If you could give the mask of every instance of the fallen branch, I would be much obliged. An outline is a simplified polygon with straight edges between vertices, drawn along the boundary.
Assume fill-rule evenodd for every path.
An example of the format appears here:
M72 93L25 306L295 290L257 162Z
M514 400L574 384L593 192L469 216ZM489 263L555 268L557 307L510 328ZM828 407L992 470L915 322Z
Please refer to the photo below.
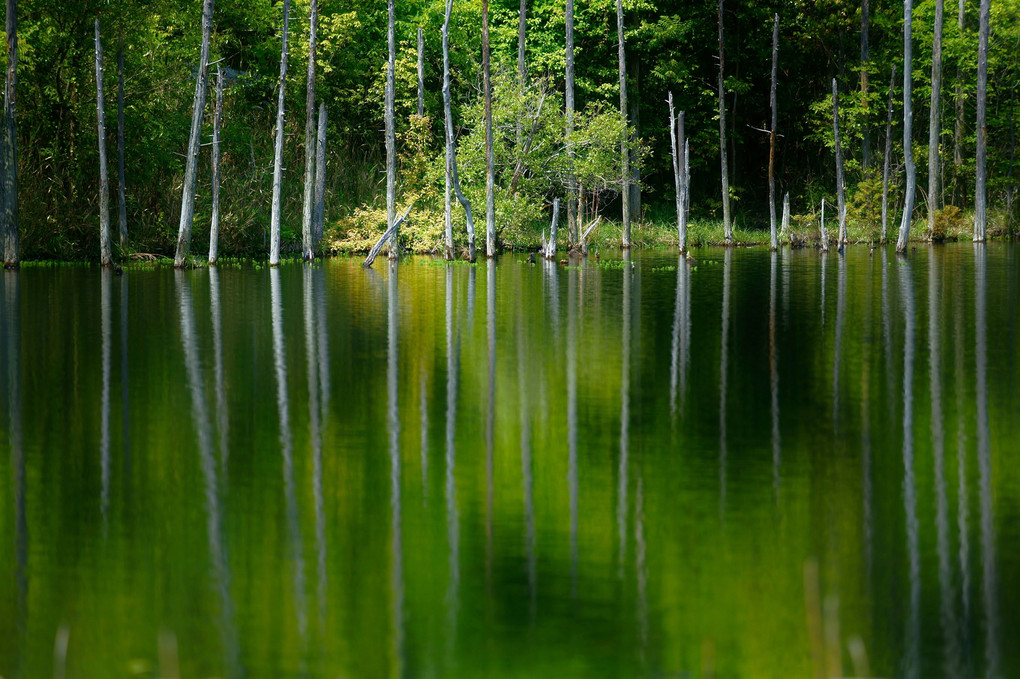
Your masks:
M382 235L375 245L370 251L363 265L366 268L370 268L383 245L392 235L396 231L406 218L414 204L411 204L400 217L396 219Z
M588 236L595 227L599 224L601 220L601 216L598 216L588 227L583 233L581 237L581 253L586 256L587 254L587 240Z

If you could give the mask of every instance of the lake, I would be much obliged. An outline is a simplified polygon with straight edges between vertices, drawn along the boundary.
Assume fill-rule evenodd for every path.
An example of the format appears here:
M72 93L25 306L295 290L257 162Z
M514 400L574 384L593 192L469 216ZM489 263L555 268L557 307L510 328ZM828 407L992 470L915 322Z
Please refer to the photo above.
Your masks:
M0 296L0 661L1 677L652 677L1017 676L1020 672L1020 565L1020 390L1017 245L963 243L913 249L907 260L859 245L846 252L699 249L691 266L666 251L611 253L598 260L530 264L519 254L472 265L416 257L366 270L354 258L270 268L247 264L189 271L131 268L121 275L85 266L30 266L3 274Z

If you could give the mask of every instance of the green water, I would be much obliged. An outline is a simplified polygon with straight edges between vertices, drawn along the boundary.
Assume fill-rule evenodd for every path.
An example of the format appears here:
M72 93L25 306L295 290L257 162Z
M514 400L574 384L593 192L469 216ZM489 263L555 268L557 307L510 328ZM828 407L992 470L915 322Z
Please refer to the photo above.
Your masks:
M862 247L834 253L700 250L696 266L678 266L676 253L642 252L565 267L509 256L472 266L417 258L364 270L354 260L182 272L130 270L121 276L85 267L33 268L3 274L0 294L0 677L627 677L1018 676L1020 652L1010 641L1020 632L1020 416L1017 297L1020 248L961 244L913 251L908 262Z

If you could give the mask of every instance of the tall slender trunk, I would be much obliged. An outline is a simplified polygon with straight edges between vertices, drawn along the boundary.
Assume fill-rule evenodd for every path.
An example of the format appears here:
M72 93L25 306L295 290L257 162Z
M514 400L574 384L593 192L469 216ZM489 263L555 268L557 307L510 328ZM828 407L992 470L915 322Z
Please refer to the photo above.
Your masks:
M984 242L986 238L987 222L986 151L986 143L988 47L989 41L990 0L980 0L977 90L976 95L977 106L976 125L976 171L974 233L973 238L975 242Z
M629 138L632 143L638 139L641 133L640 104L642 94L641 61L633 50L628 55L628 77L630 81L630 87L628 92L629 120L631 128ZM630 213L640 224L642 217L641 180L640 165L636 162L630 162ZM631 20L633 25L636 21L633 14Z
M394 0L388 0L388 56L386 76L385 109L385 139L387 188L386 192L387 214L387 228L391 227L396 217L396 161L394 107L395 99L395 19ZM399 255L399 228L394 230L390 240L389 249L389 259L396 259Z
M6 0L6 30L8 54L4 94L3 148L0 152L0 164L3 170L3 180L2 193L3 201L0 219L0 238L2 238L3 264L5 268L16 268L19 264L18 197L17 138L15 111L15 103L17 67L17 0Z
M720 140L719 144L720 152L722 197L724 228L724 237L726 244L732 244L733 237L729 198L729 182L726 131L725 100L724 85L724 61L723 38L724 34L723 13L723 0L718 0L718 30L719 64L717 84L719 104L718 103Z
M680 244L681 252L687 252L687 239L690 193L689 150L689 142L685 134L685 111L680 111L678 118L677 143L680 156L679 160L680 178L680 195L679 216Z
M126 211L125 162L124 155L125 151L124 128L124 58L123 39L121 35L118 53L118 98L117 102L118 120L117 138L118 148L118 194L119 232L120 246L121 250L126 249L128 236Z
M211 159L212 163L212 210L210 232L210 242L208 260L208 264L216 264L218 257L219 216L220 172L220 140L222 120L223 96L223 76L222 71L218 65L217 72L214 115Z
M482 0L482 49L485 129L486 184L486 257L495 257L496 250L494 187L494 158L492 116L492 95L490 66L489 31L489 0Z
M963 89L963 70L958 60L956 71L956 83L954 95L955 105L954 148L954 189L953 194L954 202L963 202L965 193L961 191L963 156L963 143L965 119L965 97ZM964 31L965 23L965 0L958 0L958 33L962 36Z
M565 99L566 145L570 166L567 183L568 248L574 247L579 243L577 217L577 192L576 181L573 172L574 151L572 141L574 126L575 99L574 94L574 0L566 0L565 9Z
M444 62L443 91L445 118L446 155L449 184L465 211L466 224L468 240L468 260L474 262L476 258L475 251L475 234L471 203L464 195L461 189L457 170L455 144L454 142L449 67L449 23L452 10L452 0L446 0L444 23L442 29L443 58ZM448 245L448 258L452 259L452 238L450 234L449 209L447 213Z
M862 0L861 11L860 62L861 60L860 83L864 113L862 125L862 162L864 171L869 169L871 164L871 141L868 114L870 106L868 98L869 82L868 68L870 59L869 44L870 0Z
M832 79L833 122L836 163L837 195L837 202L839 226L837 249L842 253L847 242L846 213L844 190L844 177L843 158L840 140L839 123L839 105L836 78Z
M778 249L777 222L775 200L774 166L777 119L777 70L779 23L778 13L775 13L774 20L772 62L770 95L771 123L769 134L769 201L770 223L770 244L773 251Z
M190 251L192 222L193 222L197 165L207 88L206 73L209 57L209 47L214 0L204 0L201 22L202 38L193 105L190 134L187 151L178 238L175 257L175 267L180 268L185 267ZM282 116L282 86L281 88L281 118ZM287 7L290 0L285 0Z
M624 18L622 0L616 0L616 8L617 16L620 111L621 117L624 121L625 126L620 145L621 163L621 190L620 194L622 206L622 247L627 248L631 245L630 185L629 138L629 124L627 98L627 77L624 26Z
M882 201L882 223L881 242L885 243L887 239L889 175L890 176L892 144L891 128L893 116L893 97L895 81L895 63L891 68L891 79L888 97L887 114L887 123L885 135L885 144L883 170Z
M102 266L107 267L112 264L109 203L109 194L107 164L105 111L103 80L103 60L99 18L95 22L95 66L97 97L97 113L100 179L99 189L100 223L100 257Z
M668 94L668 100L671 140L671 154L674 177L675 192L676 196L675 200L676 206L679 250L682 254L685 250L685 235L683 230L681 217L683 201L683 196L681 186L681 172L680 168L682 163L680 156L682 152L682 146L678 150L677 127L677 121L674 112L673 98L670 90Z
M302 221L302 257L306 262L314 259L313 243L314 179L316 144L315 137L317 129L315 119L315 86L316 74L315 69L318 15L317 0L311 0L310 9L309 57L307 72L306 96L305 153L304 187Z
M320 103L318 115L318 129L316 137L315 203L313 217L313 247L317 247L323 237L324 227L326 152L327 121L328 117L325 103Z
M904 208L896 248L897 252L905 253L909 239L909 234L915 199L916 183L916 169L913 157L912 139L912 22L913 0L904 0L904 90L903 94L904 108L904 156L906 175L906 183L904 201Z
M828 234L825 225L825 199L821 198L820 219L820 232L821 248L823 252L828 252ZM824 286L823 284L822 294L824 295Z
M417 115L421 118L424 114L424 43L423 30L420 25L417 30L417 68L418 102Z
M520 0L519 16L518 37L518 79L519 85L522 89L527 78L526 61L526 42L527 20L527 0Z
M936 0L933 50L932 59L931 94L929 117L928 181L928 203L927 207L928 225L928 235L930 240L934 237L935 215L939 206L938 193L938 183L940 168L939 148L940 124L940 102L942 79L942 44L944 0Z

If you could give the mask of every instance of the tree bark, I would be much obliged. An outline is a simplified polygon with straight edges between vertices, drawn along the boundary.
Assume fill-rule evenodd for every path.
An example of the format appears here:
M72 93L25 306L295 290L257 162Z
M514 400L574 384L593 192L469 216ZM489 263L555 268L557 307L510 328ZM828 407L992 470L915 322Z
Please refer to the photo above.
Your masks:
M15 112L17 71L17 0L6 0L6 30L8 53L8 59L5 78L3 148L0 156L3 172L3 181L2 194L3 199L0 232L2 238L3 264L5 268L16 268L19 264L18 195L17 136Z
M388 56L386 76L385 109L385 136L387 188L386 192L387 214L387 225L393 225L396 214L396 161L394 107L395 93L395 19L394 0L388 0L388 30L387 34L388 48ZM396 259L399 255L399 227L393 231L390 241L389 252L389 259Z
M828 235L825 226L825 200L823 197L821 201L820 224L820 232L821 248L823 252L828 252ZM824 296L824 285L822 293Z
M770 93L771 121L769 148L769 200L770 222L770 238L771 248L774 252L778 247L777 224L775 204L775 193L774 170L776 133L777 123L777 72L779 21L778 12L774 16L771 82Z
M870 0L862 0L861 13L860 62L861 60L860 86L864 111L864 120L862 126L862 162L864 171L871 167L871 142L868 115L870 107L868 98L869 84L869 75L868 70L870 58L869 43Z
M418 94L418 106L417 113L419 117L424 116L424 43L423 30L420 25L417 30L417 72Z
M443 93L445 116L446 155L449 184L465 211L466 225L468 240L468 260L474 262L476 258L475 249L475 234L471 203L464 195L460 186L456 162L456 155L453 128L449 70L449 23L452 10L452 0L446 0L444 22L442 30L443 58L444 62ZM448 258L452 259L452 230L448 209L447 213L448 245Z
M630 82L628 93L629 119L631 128L629 138L632 143L639 139L641 134L640 105L642 94L641 61L635 52L631 50L627 57L629 62L628 75ZM630 178L629 182L630 196L630 202L629 207L632 220L636 219L640 224L642 220L641 167L637 162L630 162ZM635 21L633 14L631 20L633 25Z
M789 192L785 192L783 200L783 209L781 227L781 237L788 237L790 217L790 203Z
M316 144L315 137L316 133L315 108L316 52L318 13L317 0L311 0L310 9L309 58L307 72L306 95L305 156L304 188L302 220L302 256L305 261L312 261L314 257L313 235L314 181Z
M685 235L682 223L683 197L681 186L681 161L682 146L678 151L677 122L674 112L673 98L670 90L668 94L669 121L670 119L671 153L674 177L678 238L678 245L681 253L685 252Z
M118 53L118 129L117 133L118 149L118 202L120 247L122 251L127 248L128 231L127 231L125 171L124 102L124 59L123 38L121 35Z
M494 188L494 158L492 116L492 95L490 66L489 31L489 0L482 0L482 50L483 72L485 130L486 186L486 256L490 258L495 256L496 251Z
M626 81L627 75L625 50L624 17L622 5L622 0L616 0L618 43L619 83L620 95L620 113L625 125L620 147L621 161L621 190L620 194L622 206L622 247L629 248L631 244L630 192L629 188L630 178L629 147L629 124Z
M961 190L960 184L962 180L963 153L962 149L963 145L965 118L965 97L963 89L963 70L958 61L956 71L955 104L954 147L954 200L962 203L964 194ZM964 31L965 23L965 7L964 0L958 0L958 33L962 36Z
M984 242L986 238L987 224L986 148L987 93L988 81L987 77L990 11L990 0L980 0L977 89L976 96L977 105L976 126L976 172L974 230L973 241Z
M565 97L566 145L570 167L567 184L568 248L572 248L578 243L577 204L577 195L576 182L573 172L574 151L572 141L574 126L575 99L574 94L574 0L566 0L565 7Z
M212 208L210 232L210 242L208 260L208 264L216 264L218 257L219 216L220 172L220 142L222 119L223 97L223 76L222 71L218 65L217 72L212 144L211 158L212 164Z
M888 196L889 178L891 166L892 139L891 132L891 128L893 116L893 97L895 81L895 63L891 68L891 79L888 97L887 114L887 123L885 135L885 145L883 169L882 210L882 223L881 242L884 244L887 240L888 205Z
M518 83L522 89L527 77L526 60L526 42L527 20L527 0L521 0L519 12L518 43Z
M191 127L187 151L178 239L175 257L175 268L185 267L190 251L192 222L193 222L198 155L200 146L201 129L206 97L206 73L209 57L209 47L214 0L204 0L201 23L202 29L202 38L191 121ZM281 119L282 117L282 86L281 88ZM285 0L287 7L290 0Z
M723 13L723 0L718 0L718 21L719 65L717 81L720 141L719 145L720 151L722 198L724 229L724 238L727 245L732 244L733 237L729 198L729 182L726 131L724 80L724 61L723 38L724 34Z
M839 226L837 249L842 253L847 242L846 213L844 190L844 177L843 158L840 140L839 123L839 110L838 95L836 79L833 77L832 84L833 118L834 138L836 162L837 196L837 202Z
M324 230L325 186L326 162L326 146L327 124L328 115L325 103L320 103L318 115L318 129L316 137L316 141L315 202L313 218L313 247L317 247L321 242Z
M99 18L95 22L95 66L97 97L97 113L100 179L99 189L100 223L100 257L102 267L112 266L109 202L109 194L107 164L105 111L103 80L103 60Z
M931 85L931 99L929 113L928 185L928 231L929 241L934 237L935 215L939 207L938 190L938 182L940 171L939 143L940 129L940 100L942 80L942 44L944 0L936 0Z
M916 169L913 157L912 137L912 22L913 0L904 0L904 90L903 94L904 108L904 156L906 175L906 183L904 201L904 207L896 249L900 253L905 253L909 239L909 234L915 199L916 183Z
M679 223L681 247L681 252L687 252L687 238L690 195L689 141L685 135L685 111L680 111L678 118L678 135L677 142L680 155L679 159L680 181L680 206Z
M543 253L545 259L550 260L555 259L557 250L558 232L559 198L555 197L553 202L551 227L550 234L550 238Z

